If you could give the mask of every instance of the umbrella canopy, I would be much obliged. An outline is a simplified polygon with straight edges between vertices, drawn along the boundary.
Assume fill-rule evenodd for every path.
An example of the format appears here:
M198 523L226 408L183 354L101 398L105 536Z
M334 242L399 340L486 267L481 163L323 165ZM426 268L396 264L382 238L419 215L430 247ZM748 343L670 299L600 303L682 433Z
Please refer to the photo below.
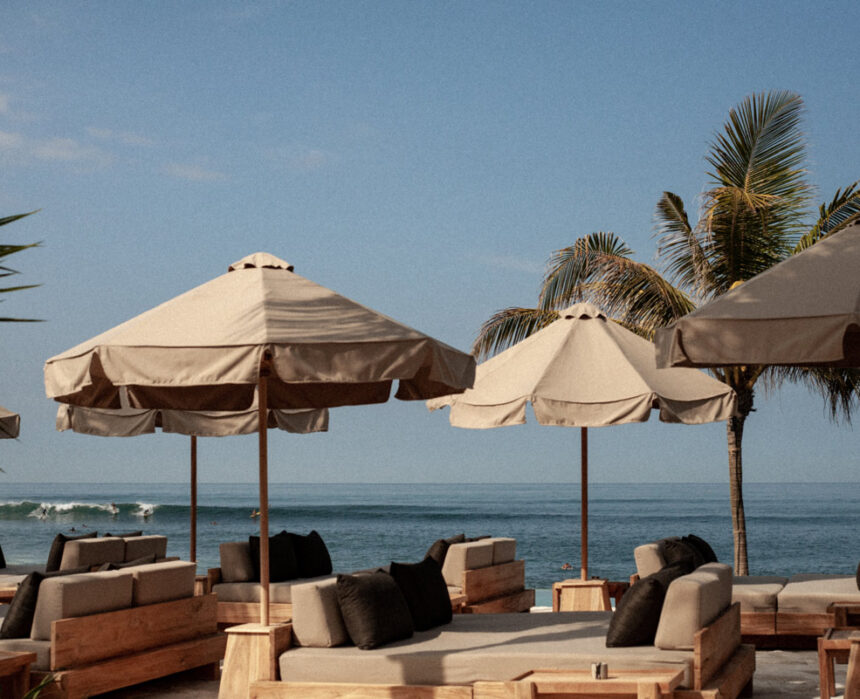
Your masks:
M555 322L478 366L474 387L459 395L428 401L430 410L450 405L450 423L457 427L478 429L520 424L526 422L526 405L530 402L538 422L543 425L578 426L582 428L582 578L587 579L587 428L648 420L652 410L657 410L663 422L698 424L728 419L734 414L736 398L732 388L695 369L657 369L653 344L608 319L592 304L580 303L563 311Z
M122 393L133 408L234 411L250 408L257 390L260 425L266 425L269 409L321 408L387 402L394 380L399 382L395 397L406 400L425 399L462 391L473 383L475 367L474 358L295 274L291 265L271 255L258 252L229 266L228 272L67 351L48 360L44 366L47 396L64 403L89 407L122 408ZM259 428L260 536L268 538L267 429ZM261 624L268 624L269 576L268 546L261 546Z
M821 240L802 252L787 259L657 332L658 365L698 367L752 364L860 367L860 221Z
M393 380L399 380L397 399L426 399L470 386L475 359L294 273L292 265L266 253L257 253L231 265L228 272L46 361L45 368L46 391L50 398L79 406L121 408L119 386L126 388L130 407L189 410L243 411L252 405L264 357L270 365L267 407L291 409L358 405L388 401Z
M12 412L1 406L0 407L0 439L9 438L13 439L18 437L20 428L20 416L16 413Z
M255 433L259 427L257 406L243 412L186 411L122 408L114 410L60 404L55 425L58 431L71 430L78 433L100 436L116 436L125 437L155 433L157 426L164 432L189 435L191 439L190 466L191 505L190 510L190 561L196 561L197 485L197 445L196 440L198 436L226 436ZM269 410L268 415L268 427L301 434L328 430L328 409L314 410L291 410Z

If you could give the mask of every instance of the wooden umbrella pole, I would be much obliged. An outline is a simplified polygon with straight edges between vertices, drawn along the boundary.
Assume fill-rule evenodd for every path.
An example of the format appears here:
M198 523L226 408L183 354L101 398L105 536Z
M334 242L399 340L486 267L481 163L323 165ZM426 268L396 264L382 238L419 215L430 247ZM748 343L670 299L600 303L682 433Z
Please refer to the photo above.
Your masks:
M588 446L587 427L582 427L581 430L581 580L588 580Z
M196 563L196 540L197 534L196 530L197 516L197 439L196 435L191 435L190 442L190 457L191 469L190 478L191 488L190 543L190 560Z
M260 579L261 583L260 614L260 624L267 627L269 623L269 535L268 502L267 443L267 388L268 368L263 366L260 373L258 394L259 468L260 514L259 520L260 526Z

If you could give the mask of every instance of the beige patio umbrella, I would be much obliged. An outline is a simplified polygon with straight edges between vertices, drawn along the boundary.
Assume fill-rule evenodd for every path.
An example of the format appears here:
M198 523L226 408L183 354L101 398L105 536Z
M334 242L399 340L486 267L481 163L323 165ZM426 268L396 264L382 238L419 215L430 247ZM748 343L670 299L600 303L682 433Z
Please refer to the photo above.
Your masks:
M587 428L648 421L652 410L657 410L661 421L673 423L699 424L729 419L735 411L736 396L731 388L696 369L656 369L653 344L611 321L596 306L581 303L564 310L555 322L478 366L474 387L459 395L428 401L431 410L450 405L450 423L455 427L479 429L521 424L526 421L526 405L530 402L539 424L581 427L581 578L588 579L588 461Z
M20 428L20 417L18 414L8 410L0 405L0 439L8 438L13 439L18 437Z
M405 400L420 400L461 391L473 383L475 365L474 358L295 274L291 265L267 253L256 253L229 266L228 272L67 351L48 360L45 365L46 395L61 402L89 407L119 408L121 386L132 408L235 411L248 409L258 391L259 420L264 425L268 409L320 408L386 402L394 381L399 381L395 397ZM259 429L260 536L268 538L267 429ZM268 624L269 578L268 546L261 546L261 623Z
M754 277L657 332L657 361L660 366L706 367L743 364L860 367L860 221L821 240L810 247Z
M259 426L259 417L256 405L247 411L229 412L207 411L183 411L123 408L113 410L60 404L55 425L58 431L71 430L78 433L109 437L126 437L155 433L157 427L166 433L190 435L190 560L196 563L197 499L197 437L219 437L255 433ZM299 434L328 431L328 409L308 410L269 410L267 422L268 427Z

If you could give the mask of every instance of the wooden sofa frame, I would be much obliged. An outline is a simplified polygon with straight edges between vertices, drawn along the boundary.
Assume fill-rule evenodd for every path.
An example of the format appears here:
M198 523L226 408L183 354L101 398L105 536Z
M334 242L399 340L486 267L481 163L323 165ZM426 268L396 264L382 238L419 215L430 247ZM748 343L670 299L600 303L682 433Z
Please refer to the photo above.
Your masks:
M816 648L817 639L829 628L840 627L860 623L860 605L856 602L834 602L828 606L827 612L821 613L757 612L741 612L741 632L744 641L752 643L759 647L786 648Z
M740 624L740 605L735 603L710 625L697 632L694 639L693 684L692 689L675 689L674 696L679 699L733 699L739 696L751 696L755 666L755 647L741 643ZM369 699L518 699L518 683L511 681L479 681L470 685L422 686L279 681L273 678L251 682L248 699L336 699L340 698Z
M460 586L465 602L456 611L463 613L506 613L527 611L535 604L535 589L525 589L525 560L516 560L510 562L463 571Z
M197 668L208 677L217 679L226 644L226 637L216 630L216 597L210 594L79 617L56 620L52 623L49 671L31 671L31 686L35 687L47 674L55 678L39 695L40 699L88 697L180 672Z
M218 601L217 606L217 622L220 627L252 623L258 623L260 619L260 602L226 602ZM292 620L292 603L278 603L270 602L269 607L270 624L286 623ZM207 569L206 592L211 593L214 586L222 581L221 567Z

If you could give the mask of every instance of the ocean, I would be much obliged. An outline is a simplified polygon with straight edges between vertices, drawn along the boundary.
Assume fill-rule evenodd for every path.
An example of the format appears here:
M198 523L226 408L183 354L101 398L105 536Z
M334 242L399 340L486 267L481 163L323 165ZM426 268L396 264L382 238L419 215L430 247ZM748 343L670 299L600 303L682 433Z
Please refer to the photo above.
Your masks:
M537 484L274 484L270 484L270 531L319 532L329 548L335 570L343 573L398 561L420 561L433 541L459 533L515 537L518 556L526 561L527 586L546 591L555 581L579 575L580 547L579 485L575 483ZM122 533L135 530L168 536L168 555L189 558L189 486L185 484L35 484L7 483L0 492L0 544L8 563L44 563L56 533ZM750 573L785 575L806 572L854 574L860 555L856 524L860 519L860 483L744 484ZM591 484L589 503L589 574L624 581L634 572L633 549L640 544L667 536L694 533L708 541L721 561L732 563L732 542L728 484ZM218 546L220 542L242 540L258 531L258 521L250 515L258 506L256 484L200 484L198 490L198 573L218 565Z

